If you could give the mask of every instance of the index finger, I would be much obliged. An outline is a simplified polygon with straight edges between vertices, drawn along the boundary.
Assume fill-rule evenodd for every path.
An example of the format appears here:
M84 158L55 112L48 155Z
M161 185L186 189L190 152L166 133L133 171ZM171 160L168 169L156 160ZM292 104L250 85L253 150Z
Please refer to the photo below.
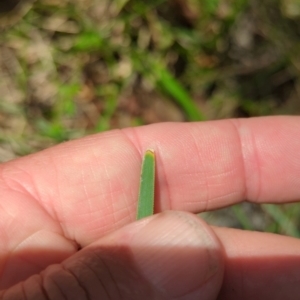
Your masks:
M5 164L1 168L2 178L11 187L26 190L68 231L84 240L89 240L123 225L135 219L141 161L145 150L151 148L155 150L157 158L156 210L174 209L195 212L210 210L230 205L246 199L253 202L290 202L300 199L300 117L270 117L249 119L216 121L201 123L167 123L107 132L87 137L80 140L68 142L27 157Z

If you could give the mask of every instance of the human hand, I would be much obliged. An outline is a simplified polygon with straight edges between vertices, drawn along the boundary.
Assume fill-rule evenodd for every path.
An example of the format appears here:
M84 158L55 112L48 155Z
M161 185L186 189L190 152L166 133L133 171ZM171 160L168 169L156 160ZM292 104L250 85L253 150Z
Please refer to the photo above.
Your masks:
M62 144L38 153L0 165L0 235L1 239L0 282L0 299L162 299L233 299L298 299L300 292L300 242L293 238L270 234L211 227L189 212L200 212L227 206L246 199L258 203L268 202L279 203L295 201L300 199L300 119L296 117L271 117L242 120L229 120L200 123L163 124L113 131ZM166 212L135 222L140 167L145 148L156 149L157 170L156 211L175 210Z

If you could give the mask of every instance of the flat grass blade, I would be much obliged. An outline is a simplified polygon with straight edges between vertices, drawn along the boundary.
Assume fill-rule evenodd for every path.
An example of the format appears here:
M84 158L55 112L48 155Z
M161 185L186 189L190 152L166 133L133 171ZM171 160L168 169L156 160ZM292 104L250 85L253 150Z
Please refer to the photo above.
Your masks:
M191 97L185 89L177 80L167 69L157 64L152 66L152 70L155 74L157 79L157 84L179 104L184 110L189 120L194 121L201 121L205 120L205 116L200 110L194 102Z
M140 181L140 186L138 203L137 214L137 220L146 217L153 215L154 209L154 201L155 179L155 157L154 150L147 149L143 160Z

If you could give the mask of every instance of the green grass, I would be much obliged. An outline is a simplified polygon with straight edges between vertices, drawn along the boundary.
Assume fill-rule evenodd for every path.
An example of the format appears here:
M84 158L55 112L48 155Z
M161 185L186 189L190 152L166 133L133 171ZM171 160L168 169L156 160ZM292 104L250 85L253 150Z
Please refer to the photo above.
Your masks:
M140 184L138 204L137 211L137 220L153 215L154 211L155 181L155 155L154 150L149 149L145 152L142 164L140 180Z
M63 0L58 2L38 0L25 8L0 15L0 69L0 114L3 125L0 129L0 147L8 154L1 157L1 161L40 150L60 142L93 133L121 127L136 126L162 121L196 121L227 118L282 114L300 114L299 96L300 76L299 65L300 33L298 24L300 15L298 0L235 1L215 0L199 1L195 0L177 1L102 0L97 3L87 0L83 2ZM294 206L260 206L261 216L265 216L264 228L257 226L246 205L238 205L230 210L238 227L283 233L298 236L299 225L296 221L300 213Z

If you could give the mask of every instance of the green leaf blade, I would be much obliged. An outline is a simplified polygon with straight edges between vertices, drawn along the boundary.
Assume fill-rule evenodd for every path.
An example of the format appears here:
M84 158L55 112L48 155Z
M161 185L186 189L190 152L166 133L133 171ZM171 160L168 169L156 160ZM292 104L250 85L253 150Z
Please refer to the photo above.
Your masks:
M142 166L140 181L140 187L138 203L137 214L137 220L153 215L154 209L154 202L155 180L155 155L153 150L148 149L145 154L143 161Z

